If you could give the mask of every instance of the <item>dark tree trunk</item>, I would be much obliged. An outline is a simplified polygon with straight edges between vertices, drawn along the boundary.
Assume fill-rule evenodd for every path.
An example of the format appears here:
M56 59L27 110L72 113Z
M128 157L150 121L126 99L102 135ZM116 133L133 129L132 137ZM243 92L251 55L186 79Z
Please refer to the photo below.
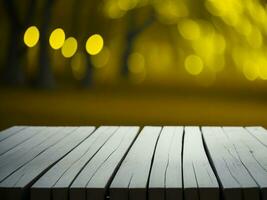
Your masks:
M23 48L21 44L23 42L21 41L22 35L22 31L17 28L12 26L11 29L10 33L9 37L10 36L7 53L5 65L3 73L3 77L2 79L4 83L4 84L14 86L22 85L24 82L24 74L22 66L21 55L21 49Z
M79 21L81 17L81 13L77 11L80 11L84 5L84 0L75 0L74 3L73 8L71 28L71 32L78 38L82 38L81 40L81 44L85 44L87 40L89 35L87 35L88 31L89 33L92 26L91 21L89 20L87 25L86 26L85 31L77 31L79 30L79 26L83 26ZM93 73L93 69L90 57L87 53L84 47L82 48L83 50L82 51L86 56L86 69L85 74L83 78L80 83L82 88L87 88L91 87L92 83ZM92 15L92 13L89 14ZM89 17L90 19L92 18L90 17Z
M85 88L89 88L92 87L93 83L93 76L94 70L92 64L91 59L87 52L86 53L85 47L83 50L86 56L86 70L85 75L82 81L81 82L81 86ZM85 34L82 35L82 38L84 38L84 44L86 44L86 42L89 36L89 33L95 33L97 25L96 22L97 19L93 20L95 21L89 20L86 26L86 29ZM91 9L90 7L91 12L89 18L89 19L93 19L97 14L95 13L96 9L93 9L94 5L95 5L96 1L92 4L91 5Z
M47 0L44 6L43 12L42 15L42 21L40 29L41 34L40 36L40 40L39 61L39 69L37 79L37 86L44 88L50 88L54 86L54 78L52 72L50 59L49 52L49 25L51 20L52 14L52 9L54 1L55 0Z
M3 77L1 78L4 84L8 85L12 85L14 86L23 84L24 80L24 75L20 58L21 58L21 54L23 49L22 44L22 37L23 27L19 19L13 0L3 0L3 4L5 7L6 12L8 16L10 28L9 41L8 43L6 59L5 64L2 75Z
M82 87L87 88L89 88L92 84L93 73L93 69L90 57L88 56L86 56L86 70L84 78L82 80Z
M128 59L132 51L133 46L135 38L136 38L136 35L131 33L133 32L131 31L129 31L126 36L126 43L124 52L122 58L122 67L121 72L123 76L124 77L128 77L129 73L128 63Z
M141 26L137 26L136 27L134 19L135 21L134 11L130 11L128 18L128 31L126 35L126 41L125 48L124 52L122 56L122 63L121 74L125 77L127 78L129 74L128 61L128 59L132 51L135 40L140 33L141 33L148 27L152 24L154 20L154 15L152 14Z
M3 80L4 84L16 86L21 85L25 82L25 77L23 67L22 57L25 56L26 48L23 44L22 40L23 36L23 32L33 19L34 17L34 9L36 5L36 0L30 0L29 5L27 9L25 19L19 19L17 9L15 5L14 0L4 0L3 3L10 22L10 35L5 65L4 68L2 80Z

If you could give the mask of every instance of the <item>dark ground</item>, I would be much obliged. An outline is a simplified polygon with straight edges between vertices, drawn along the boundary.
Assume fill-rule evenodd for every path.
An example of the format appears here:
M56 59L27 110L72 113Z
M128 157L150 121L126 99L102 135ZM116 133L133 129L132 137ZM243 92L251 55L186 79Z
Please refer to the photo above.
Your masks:
M159 92L131 90L103 90L95 89L87 90L75 89L53 90L49 91L28 89L10 89L0 88L0 129L4 129L10 126L17 125L118 125L220 125L234 125L238 126L245 125L259 125L267 127L267 106L265 97L256 98L250 95L219 95L215 94L211 95L187 94L183 94L171 92Z

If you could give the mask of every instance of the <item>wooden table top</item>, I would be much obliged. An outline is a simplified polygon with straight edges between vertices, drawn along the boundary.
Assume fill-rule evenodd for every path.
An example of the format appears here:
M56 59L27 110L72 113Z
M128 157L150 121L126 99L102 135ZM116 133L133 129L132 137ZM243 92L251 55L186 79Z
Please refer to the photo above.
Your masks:
M267 200L267 131L261 127L210 127L188 126L146 126L142 128L135 126L102 126L97 128L89 126L78 127L15 126L0 132L0 200L102 200L106 199L117 200L221 200Z

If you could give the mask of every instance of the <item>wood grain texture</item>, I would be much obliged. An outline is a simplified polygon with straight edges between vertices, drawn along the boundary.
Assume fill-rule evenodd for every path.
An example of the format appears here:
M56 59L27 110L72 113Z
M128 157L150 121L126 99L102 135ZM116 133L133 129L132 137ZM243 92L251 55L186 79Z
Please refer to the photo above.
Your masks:
M255 181L260 188L261 196L261 200L267 200L267 147L261 142L264 142L263 137L261 141L253 136L253 132L260 135L258 131L252 130L251 129L252 134L245 129L241 127L224 127L223 129L225 133L228 137L232 143L235 150L239 158L243 164ZM262 134L262 136L267 136L267 131L263 129L259 130Z
M13 148L29 139L39 132L43 128L41 127L29 127L20 131L19 134L14 134L4 140L0 142L0 155L2 155Z
M7 200L15 200L28 199L30 198L29 187L43 174L56 163L56 162L67 154L78 145L85 139L90 136L90 135L94 129L93 127L79 127L72 132L57 143L38 155L38 156L20 168L0 183L0 196Z
M26 126L14 126L7 129L2 131L0 131L0 142L4 140L9 137L18 133L22 130L26 128Z
M114 200L224 200L267 200L267 130L261 127L194 127L170 126L160 127L146 126L139 134L139 127L129 126L103 126L94 131L94 127L44 127L16 126L0 132L0 200L103 200L107 199Z
M203 127L202 129L205 143L212 162L215 168L216 174L217 174L222 186L223 194L225 200L240 200L244 199L247 200L252 199L259 200L259 189L257 184L247 169L242 162L231 141L225 133L221 127Z
M183 127L164 127L161 132L157 145L155 152L154 159L152 167L149 181L148 194L149 200L182 200L182 194L183 190L182 181L182 153Z
M199 127L185 127L184 139L183 162L183 167L184 189L184 199L187 200L219 200L219 185L216 178L214 173L211 167L204 148L202 137Z
M141 132L121 165L112 182L110 188L110 200L123 200L132 199L145 200L147 197L147 185L149 180L149 176L155 148L159 135L160 135L161 127L145 127Z
M97 129L90 137L85 140L76 148L65 157L57 163L46 173L31 187L31 200L38 200L61 199L68 199L68 188L84 167L92 158L107 141L115 132L119 127L108 127L104 126Z
M0 182L7 178L9 176L24 165L31 161L41 153L45 151L50 147L54 145L65 137L73 131L76 129L72 127L73 128L44 128L44 133L37 136L33 137L20 145L4 154L3 155L4 158L7 157L5 161L1 164L0 169ZM31 147L31 145L27 142L37 139L35 138L40 139L38 136L43 136L45 137L50 136L40 143L36 145ZM35 140L34 143L38 143L38 139L37 142ZM51 138L50 134L52 134Z
M37 146L38 146L48 139L49 138L55 135L58 130L60 130L60 128L48 127L43 127L40 131L40 132L36 134L32 137L26 141L16 146L12 149L0 156L0 172L2 172L1 167L6 165L8 163L13 161L17 161L19 159L24 155L30 151Z
M105 199L106 190L109 183L113 177L126 153L130 147L134 140L138 132L139 128L137 127L120 127L110 138L94 157L90 161L79 174L70 187L70 200L84 200L88 199L101 200Z
M266 129L265 129L262 127L246 127L246 128L249 132L258 142L262 144L262 145L267 147L267 133Z

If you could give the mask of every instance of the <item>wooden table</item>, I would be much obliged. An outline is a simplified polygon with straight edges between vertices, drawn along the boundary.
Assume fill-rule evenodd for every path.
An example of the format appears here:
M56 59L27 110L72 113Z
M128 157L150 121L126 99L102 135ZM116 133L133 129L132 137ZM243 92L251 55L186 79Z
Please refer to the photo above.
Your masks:
M148 126L143 128L128 126L102 126L96 129L92 127L43 127L15 126L0 132L0 200L24 200L28 199L37 200L102 200L106 199L117 200L215 200L223 199L228 200L267 200L267 131L261 127L198 127L168 126L164 127Z

